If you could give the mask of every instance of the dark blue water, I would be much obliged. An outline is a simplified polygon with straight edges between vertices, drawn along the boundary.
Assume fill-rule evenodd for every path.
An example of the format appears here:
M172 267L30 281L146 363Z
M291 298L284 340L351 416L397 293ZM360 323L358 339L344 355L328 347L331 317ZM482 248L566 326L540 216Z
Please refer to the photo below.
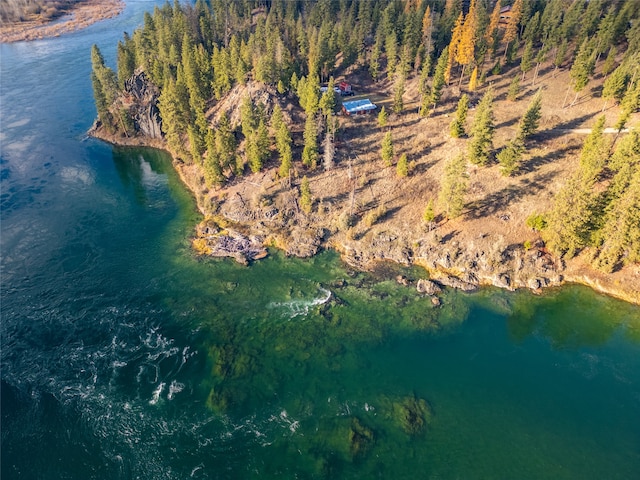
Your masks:
M1 248L1 475L2 479L364 478L567 478L635 478L640 469L640 309L578 287L569 287L538 296L489 290L471 296L447 291L441 308L433 310L429 301L383 277L351 272L328 252L310 260L287 259L277 253L248 268L226 261L201 260L191 253L189 238L199 218L192 198L179 181L166 154L155 150L114 148L84 135L95 117L89 76L91 44L98 44L109 64L114 65L116 41L142 21L142 13L160 2L129 2L122 16L60 38L0 46ZM403 407L412 401L429 406L423 428L407 432Z

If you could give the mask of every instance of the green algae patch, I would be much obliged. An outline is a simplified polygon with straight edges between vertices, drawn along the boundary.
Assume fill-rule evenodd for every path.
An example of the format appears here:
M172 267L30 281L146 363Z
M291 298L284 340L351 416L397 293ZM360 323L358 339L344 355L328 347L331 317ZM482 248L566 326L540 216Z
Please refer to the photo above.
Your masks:
M381 403L384 412L385 418L392 421L394 426L398 427L405 433L411 436L419 435L424 433L431 422L433 417L433 410L427 401L414 395L410 395L405 397L393 399L386 397L382 398Z

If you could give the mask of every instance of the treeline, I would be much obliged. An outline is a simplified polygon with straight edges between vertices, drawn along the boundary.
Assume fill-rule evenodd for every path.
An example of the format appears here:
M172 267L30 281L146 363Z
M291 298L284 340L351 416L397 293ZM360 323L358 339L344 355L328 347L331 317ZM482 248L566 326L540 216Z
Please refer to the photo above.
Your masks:
M287 177L297 161L311 170L321 161L327 170L333 166L335 123L331 114L336 105L333 78L353 66L365 68L374 80L393 80L393 112L402 113L405 81L418 78L421 116L435 115L445 89L455 84L470 93L486 83L486 77L519 66L508 95L513 100L524 82L535 85L542 63L550 63L556 68L571 68L566 102L569 106L591 81L597 68L606 77L602 97L623 105L618 127L623 128L632 112L640 107L640 76L638 72L640 45L640 3L636 0L283 0L197 0L193 5L174 1L145 14L143 26L118 43L117 74L106 66L96 46L92 52L94 93L100 121L106 129L128 131L133 123L126 109L113 104L126 80L140 67L160 90L159 106L166 142L179 158L203 165L207 185L221 184L248 169L259 171L275 150L280 161L279 174ZM470 98L462 94L451 130L453 136L470 136L466 158L453 160L442 183L453 206L446 216L459 216L465 190L464 167L467 158L478 165L490 165L496 157L493 147L493 91L488 89L476 110L473 124L467 133L465 123ZM293 158L290 126L282 119L282 111L268 112L248 98L242 103L241 125L233 125L225 115L213 126L205 113L236 86L253 81L271 85L280 95L293 94L305 112L304 146L299 158ZM540 115L540 95L536 96L522 119L517 137L496 155L506 176L515 173L526 147L527 138L535 132ZM574 247L566 247L562 235L549 241L557 251L569 254L586 245L604 245L603 237L591 233L604 229L606 212L615 205L613 193L588 212L599 219ZM611 165L597 175L616 175ZM320 84L329 81L327 92L320 96ZM623 198L628 186L620 184L618 198ZM552 214L548 226L553 229Z

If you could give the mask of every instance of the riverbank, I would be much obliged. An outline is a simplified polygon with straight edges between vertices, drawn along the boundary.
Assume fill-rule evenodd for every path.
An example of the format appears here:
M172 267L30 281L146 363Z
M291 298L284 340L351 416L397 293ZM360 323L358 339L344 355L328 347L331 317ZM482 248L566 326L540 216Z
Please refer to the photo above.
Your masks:
M84 28L99 21L114 17L122 11L125 6L124 0L86 0L82 2L71 3L63 12L61 16L54 18L45 18L40 15L27 15L23 21L4 23L0 25L0 43L10 43L22 41L29 41L58 36Z
M406 216L406 211L394 208L370 226L344 226L344 210L333 207L333 201L327 196L316 198L314 212L308 215L301 214L294 198L289 194L287 201L277 197L287 189L271 170L250 175L218 191L214 204L206 193L199 168L178 160L162 139L129 138L111 135L94 127L89 134L114 145L133 146L148 146L169 151L174 159L174 166L183 182L194 195L199 209L205 218L196 228L194 246L202 255L218 252L218 256L228 256L245 263L260 257L249 256L249 249L255 252L257 242L264 246L277 247L290 256L310 257L326 247L338 251L346 263L359 270L372 270L381 262L390 261L406 266L417 265L426 269L430 278L441 284L468 291L487 285L513 290L524 288L540 293L546 288L572 283L586 285L601 293L640 305L640 265L627 266L611 274L596 271L587 264L588 251L566 262L544 248L544 244L537 234L510 223L512 219L497 215L496 219L487 219L482 228L468 216L456 221L441 221L428 226L416 215ZM333 177L347 179L349 166L336 166L337 173L323 172L314 177L312 184L331 192L328 185ZM247 255L237 251L220 254L219 243L231 237L247 239ZM391 205L400 185L377 201ZM524 233L518 242L513 240Z
M174 164L185 185L192 191L205 220L198 226L194 246L201 254L228 255L245 264L256 258L257 245L275 246L291 256L310 257L323 248L336 249L347 263L365 271L384 261L423 266L440 283L470 290L486 284L508 289L528 288L536 292L570 282L587 285L603 293L640 305L640 264L629 264L608 275L590 267L592 252L587 248L571 260L560 259L547 249L540 233L527 226L527 217L552 210L556 195L579 167L579 158L584 140L598 117L604 113L607 125L615 124L620 110L613 106L602 112L602 99L586 94L571 108L562 107L569 78L569 69L559 70L543 69L537 83L524 86L515 102L506 98L511 83L509 74L489 78L496 98L494 105L496 131L493 146L495 153L516 135L518 122L536 91L542 90L542 115L538 132L530 140L516 175L505 177L496 161L484 167L468 163L466 173L468 187L461 216L448 221L442 214L437 197L448 160L466 151L468 139L450 137L449 128L460 92L453 87L444 92L440 107L425 119L416 114L420 96L417 78L406 82L403 113L391 115L384 129L379 127L375 116L338 117L339 127L335 137L335 153L332 167L311 169L295 162L292 176L282 179L277 176L278 160L275 152L260 172L235 176L228 172L224 186L208 188L201 165L184 161L173 152ZM293 93L280 94L272 87L254 81L235 87L205 113L209 124L215 129L222 115L228 116L234 129L239 126L241 100L248 96L264 106L267 117L278 103L292 132L294 158L302 157L304 115ZM367 98L391 112L393 99L393 82L389 78L374 83L365 71L356 69L347 74L359 98ZM394 164L403 153L409 159L409 176L398 176L395 166L385 166L380 157L380 147L384 133L391 132L394 144ZM163 139L107 134L100 128L91 133L114 144L167 148ZM160 131L159 117L147 115L154 98L137 95L142 99L134 114L148 131ZM312 198L310 211L305 213L299 204L302 177L308 178ZM434 204L435 218L427 224L422 216L429 203ZM473 106L478 102L483 92L469 92ZM640 116L634 112L628 125L636 125ZM243 156L246 146L241 140L237 154ZM598 77L593 88L598 88L604 79ZM247 245L246 256L237 246Z

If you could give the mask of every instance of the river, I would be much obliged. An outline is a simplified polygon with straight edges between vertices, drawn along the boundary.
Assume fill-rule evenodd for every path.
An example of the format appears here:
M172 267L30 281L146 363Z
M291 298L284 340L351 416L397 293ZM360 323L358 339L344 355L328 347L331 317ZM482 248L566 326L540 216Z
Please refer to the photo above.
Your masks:
M388 266L374 275L351 271L330 251L309 260L288 259L277 252L247 268L226 260L202 260L193 255L188 241L199 218L193 198L178 179L166 154L155 150L115 148L85 136L95 116L89 75L91 45L95 42L113 67L117 40L142 22L142 15L160 1L129 1L122 15L60 38L0 46L1 248L1 478L6 479L238 479L258 478L593 479L633 479L640 470L640 308L573 285L540 295L487 289L472 295L447 290L440 308L392 279L400 272L415 280L425 273Z

